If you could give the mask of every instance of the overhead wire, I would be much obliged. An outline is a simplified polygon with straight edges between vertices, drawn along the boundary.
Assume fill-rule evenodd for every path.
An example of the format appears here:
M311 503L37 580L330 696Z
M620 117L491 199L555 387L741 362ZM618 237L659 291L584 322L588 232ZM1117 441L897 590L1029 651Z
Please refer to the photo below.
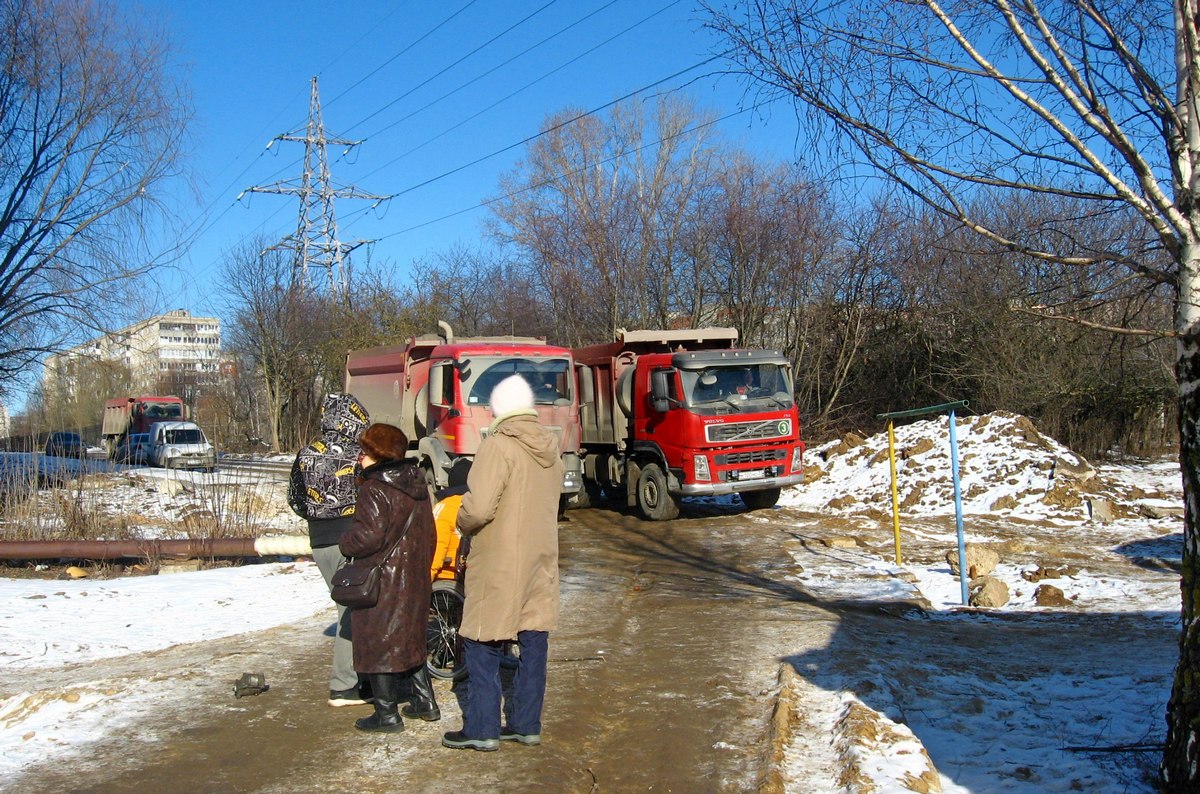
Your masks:
M411 155L423 148L507 101L540 82L642 25L682 1L674 1L634 23L619 32L552 69L498 100L395 157L364 176L369 177ZM520 145L527 141L522 141L501 151ZM382 128L377 133L386 130L395 124ZM414 113L397 122L410 118ZM488 159L493 154L481 159Z
M372 138L416 116L482 79L493 74L497 71L581 24L597 14L616 4L620 0L611 0L606 4L596 9L493 67L400 118L384 126L367 136ZM530 86L558 70L558 68L527 84L521 90ZM488 106L485 111L494 108L504 100ZM508 95L505 99L513 97L519 91ZM476 113L467 120L473 119L480 114ZM565 64L573 63L578 57ZM673 5L683 0L675 0ZM582 54L586 55L596 48ZM636 25L621 32L626 32ZM606 41L611 41L613 37Z
M479 0L471 0L440 22L355 82L324 103L326 107L333 105L367 80L405 54L414 47L418 45L475 4ZM350 47L356 46L370 36L375 35L375 30L369 30ZM398 3L393 11L380 21L384 22L400 10L402 6Z
M348 129L353 130L376 116L380 113L404 99L414 92L463 62L539 14L546 9L555 4L559 0L549 0L546 3L475 48L466 54L390 101L359 121L351 125Z
M377 240L387 239L407 233L465 214L542 187L570 176L576 175L596 166L612 162L619 158L657 146L680 137L693 134L703 129L758 109L759 105L746 107L720 117L706 121L689 128L644 144L640 146L627 149L581 167L548 177L538 182L503 195L481 201L469 207L381 236Z

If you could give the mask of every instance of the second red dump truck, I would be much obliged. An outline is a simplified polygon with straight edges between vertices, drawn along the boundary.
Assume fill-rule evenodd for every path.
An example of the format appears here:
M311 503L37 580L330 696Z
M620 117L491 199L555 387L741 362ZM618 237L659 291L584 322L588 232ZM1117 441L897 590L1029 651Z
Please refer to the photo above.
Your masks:
M730 327L669 331L621 331L614 342L573 349L578 372L585 489L579 501L603 493L636 507L649 520L669 520L679 515L679 497L737 493L746 506L755 509L774 506L782 489L803 480L803 449L789 361L778 351L734 348L738 332Z

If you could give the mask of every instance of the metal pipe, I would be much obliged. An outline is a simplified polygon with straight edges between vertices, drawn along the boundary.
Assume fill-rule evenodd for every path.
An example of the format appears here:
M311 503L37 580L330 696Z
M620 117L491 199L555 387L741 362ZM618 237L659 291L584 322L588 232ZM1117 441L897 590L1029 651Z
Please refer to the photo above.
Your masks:
M308 538L300 536L167 540L163 539L106 541L67 540L63 541L0 541L0 560L63 559L108 560L126 558L200 558L231 557L294 556L311 555L311 549Z

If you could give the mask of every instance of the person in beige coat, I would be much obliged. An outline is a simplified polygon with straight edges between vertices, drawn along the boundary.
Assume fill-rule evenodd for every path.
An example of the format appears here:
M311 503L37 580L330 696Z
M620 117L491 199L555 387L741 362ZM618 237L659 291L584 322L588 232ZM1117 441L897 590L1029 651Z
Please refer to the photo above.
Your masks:
M538 422L531 386L516 374L500 382L491 393L490 407L495 418L476 455L458 517L458 527L471 540L466 560L464 611L459 630L469 680L462 730L444 734L441 744L455 749L496 750L501 739L529 745L540 744L541 716L545 690L549 632L558 627L559 589L557 520L563 469L557 437ZM507 726L501 727L500 659L504 642L517 641L520 650Z

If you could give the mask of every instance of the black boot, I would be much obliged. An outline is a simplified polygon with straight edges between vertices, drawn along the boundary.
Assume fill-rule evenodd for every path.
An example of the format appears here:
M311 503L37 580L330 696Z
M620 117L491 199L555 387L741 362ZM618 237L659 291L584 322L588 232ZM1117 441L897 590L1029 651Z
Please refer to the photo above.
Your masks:
M369 674L369 680L374 697L374 715L356 720L355 727L360 730L374 732L399 732L404 730L403 722L398 711L398 695L399 675L392 673Z
M410 703L401 710L401 714L405 717L427 721L435 721L440 720L441 714L435 698L433 687L426 667L423 663L408 674L407 679L410 683L412 696Z

